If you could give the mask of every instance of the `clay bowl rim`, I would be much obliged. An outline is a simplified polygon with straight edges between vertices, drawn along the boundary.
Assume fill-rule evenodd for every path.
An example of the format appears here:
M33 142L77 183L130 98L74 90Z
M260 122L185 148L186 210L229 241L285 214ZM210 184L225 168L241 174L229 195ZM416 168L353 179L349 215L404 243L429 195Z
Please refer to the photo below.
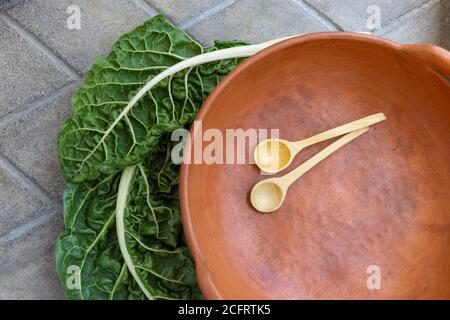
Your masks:
M285 48L304 44L304 43L323 40L349 40L374 44L379 46L396 50L400 53L404 53L425 58L432 62L429 66L435 74L450 83L450 52L443 48L436 45L428 44L401 44L379 37L367 34L348 32L320 32L301 35L282 41L271 46L246 59L230 72L216 87L210 94L199 111L195 119L197 121L203 120L205 116L214 106L216 99L221 95L224 88L243 72L251 65L258 62L265 57ZM220 292L215 286L208 272L203 266L205 263L205 259L202 254L199 242L196 238L190 212L188 203L189 193L187 182L189 174L189 165L182 164L180 170L180 181L179 185L181 213L186 240L195 261L197 278L201 290L206 299L223 299ZM189 140L186 145L186 150L190 150L192 146ZM193 136L193 127L190 131L191 138Z

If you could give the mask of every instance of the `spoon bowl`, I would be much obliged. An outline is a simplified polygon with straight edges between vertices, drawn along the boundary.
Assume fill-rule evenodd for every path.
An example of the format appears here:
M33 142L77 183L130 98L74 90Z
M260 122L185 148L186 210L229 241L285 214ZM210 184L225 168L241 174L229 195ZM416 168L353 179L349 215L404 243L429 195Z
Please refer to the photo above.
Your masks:
M255 209L263 213L267 213L275 211L281 206L284 200L287 190L283 188L283 186L279 184L276 178L261 181L255 185L252 189L250 196L251 202Z
M269 173L276 173L283 170L289 166L293 160L295 154L295 150L291 147L291 143L289 141L281 139L268 139L261 142L255 149L254 154L255 162L262 171Z
M256 146L254 153L254 159L257 166L263 171L273 174L283 170L289 166L297 154L303 149L314 144L328 140L360 129L365 128L387 119L383 113L377 113L337 127L315 135L306 139L298 141L289 141L281 139L268 139L261 142Z
M272 212L280 208L285 198L288 189L290 185L319 163L345 145L368 131L368 127L359 129L347 134L334 142L298 167L281 177L265 179L257 183L252 189L250 196L250 201L255 209L263 213Z

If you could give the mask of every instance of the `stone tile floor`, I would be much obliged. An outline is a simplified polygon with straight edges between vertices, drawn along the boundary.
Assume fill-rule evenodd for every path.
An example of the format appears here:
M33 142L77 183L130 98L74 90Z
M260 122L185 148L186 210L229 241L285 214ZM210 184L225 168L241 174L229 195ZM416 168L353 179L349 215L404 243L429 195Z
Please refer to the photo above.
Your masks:
M330 30L335 31L356 31L369 32L401 42L410 43L434 43L450 49L450 0L0 0L0 299L63 299L64 295L55 270L53 253L55 237L62 231L62 208L61 199L63 183L56 157L56 137L62 123L70 114L69 98L82 81L83 76L97 56L107 53L114 40L122 33L133 28L159 11L204 44L210 43L215 39L241 39L254 42L291 34ZM67 9L73 3L81 8L81 30L70 30L66 27ZM381 19L379 25L371 19L379 13Z

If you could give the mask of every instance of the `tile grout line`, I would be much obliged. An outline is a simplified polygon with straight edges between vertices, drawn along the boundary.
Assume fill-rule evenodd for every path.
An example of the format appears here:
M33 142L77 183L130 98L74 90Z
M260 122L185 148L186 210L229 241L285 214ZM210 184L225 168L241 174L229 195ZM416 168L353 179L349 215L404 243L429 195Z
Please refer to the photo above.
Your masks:
M5 245L22 237L28 234L38 227L50 221L59 212L63 210L62 206L50 196L19 168L14 165L6 156L0 153L0 167L24 189L33 194L42 201L43 205L47 207L44 213L37 217L26 222L11 230L5 234L0 236L0 244ZM57 67L69 75L72 80L48 95L41 97L27 104L19 110L18 110L0 118L0 128L11 121L30 111L39 107L53 99L58 97L65 93L66 91L79 85L82 79L80 74L52 52L44 45L40 41L37 37L29 33L12 18L3 11L14 7L17 3L14 4L1 10L0 15L0 21L2 21L9 27L45 55Z
M44 54L55 66L60 68L73 79L60 88L45 96L37 99L29 103L19 110L0 118L0 129L6 124L22 115L41 106L51 100L60 96L71 88L78 86L82 79L80 74L43 44L36 36L26 31L20 24L3 11L8 10L19 3L15 3L10 6L3 8L0 12L0 21L2 21L15 32ZM16 240L28 234L38 227L50 221L58 212L63 210L62 206L56 202L29 177L12 163L7 157L0 153L0 165L6 172L10 176L19 183L21 187L34 194L42 201L44 205L49 205L45 213L29 221L24 223L5 234L0 236L0 244L4 245ZM136 5L142 10L151 16L159 13L146 3L138 0L133 0Z
M16 240L17 240L30 233L37 228L47 223L54 217L63 210L62 205L54 205L40 216L33 219L11 230L5 234L0 237L0 245L5 245Z
M45 96L37 99L29 103L19 110L0 118L0 128L4 124L28 111L35 109L51 99L59 96L67 90L73 87L81 81L81 75L41 43L37 37L29 33L16 21L5 12L23 1L19 1L14 1L0 10L0 20L14 32L33 46L42 54L46 56L55 67L61 70L70 77L70 81L60 88ZM0 166L5 172L8 175L25 190L31 193L42 201L42 205L46 207L43 214L14 228L5 234L0 236L0 244L5 245L22 237L28 234L38 227L48 222L60 211L62 211L62 206L52 198L28 176L4 155L0 152Z
M67 91L75 88L79 86L82 80L73 80L68 82L61 87L55 90L49 94L38 98L22 107L20 109L0 117L0 130L7 125L7 124L23 115L24 114L36 109L55 98L59 97Z
M136 6L147 14L151 17L158 14L159 12L148 3L146 1L142 0L132 0L133 4L134 2Z
M64 210L63 209L60 203L51 197L39 186L19 168L15 166L11 160L1 153L0 154L0 167L12 178L20 185L20 187L31 193L41 200L44 206L47 206L45 213L18 226L5 234L0 236L0 244L7 244L22 237L31 232L36 228L46 223L60 211ZM72 81L61 88L55 91L50 95L32 102L18 112L14 112L4 117L0 118L0 129L7 123L22 114L35 109L51 100L60 96L70 89L78 86L80 81Z
M154 7L153 5L149 3L145 0L132 0L136 5L139 8L148 14L149 14L150 18L153 16L160 14L163 14L166 20L167 20L174 25L176 24L167 16L162 12Z
M306 13L308 14L315 19L326 28L331 31L344 31L344 29L335 22L329 17L312 6L308 4L302 0L288 0L297 6Z
M198 15L186 21L179 24L178 27L181 29L186 30L191 28L203 21L215 15L223 10L239 1L240 0L225 0L214 6L208 8Z
M386 27L383 28L374 32L375 35L379 36L383 36L395 30L398 26L402 24L406 21L410 20L415 17L419 14L424 10L431 7L436 4L442 0L428 0L428 1L417 6L413 7L407 11L387 21Z
M0 12L5 12L11 9L17 5L18 5L26 0L12 0L11 2L3 6L4 7L0 9Z
M71 66L55 53L50 50L46 45L44 45L38 37L28 31L23 27L14 19L5 12L0 12L0 21L4 22L7 26L19 36L25 40L36 49L52 62L54 66L62 71L69 76L72 80L76 80L81 79L81 75Z
M46 204L53 204L54 202L52 198L40 187L29 177L20 169L13 164L11 160L1 153L0 154L0 168L4 169L7 174L12 178L19 183L21 187L27 191L31 192L37 196L41 200Z

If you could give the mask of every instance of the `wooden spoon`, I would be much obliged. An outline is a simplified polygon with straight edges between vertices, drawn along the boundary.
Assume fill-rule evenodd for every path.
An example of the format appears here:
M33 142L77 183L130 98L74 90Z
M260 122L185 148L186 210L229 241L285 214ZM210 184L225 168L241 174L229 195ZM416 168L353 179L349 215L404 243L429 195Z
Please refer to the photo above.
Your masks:
M295 181L324 159L345 145L369 130L369 128L367 127L349 133L336 141L299 166L285 175L280 177L266 179L256 183L251 192L250 197L250 201L255 209L263 213L272 212L280 208L284 200L289 187Z
M294 142L281 139L268 139L263 141L258 144L254 152L254 157L256 165L262 170L269 173L276 173L283 170L290 165L296 155L304 148L323 141L340 136L347 133L369 126L387 119L383 113L378 113L340 126L318 134L306 139Z

